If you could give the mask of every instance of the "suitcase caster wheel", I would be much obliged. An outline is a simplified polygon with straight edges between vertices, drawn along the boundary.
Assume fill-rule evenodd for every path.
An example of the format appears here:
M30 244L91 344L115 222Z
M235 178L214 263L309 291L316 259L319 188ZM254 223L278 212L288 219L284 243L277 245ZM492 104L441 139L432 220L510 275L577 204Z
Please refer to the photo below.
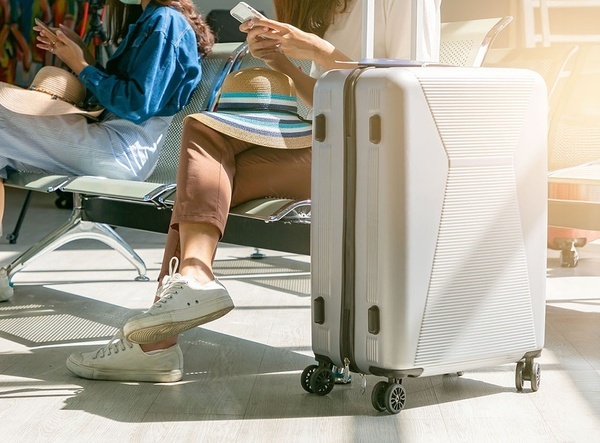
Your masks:
M541 374L540 367L538 363L533 363L531 366L530 380L531 386L532 391L536 392L539 388L540 378Z
M307 367L306 367L301 376L301 385L303 389L309 393L314 393L310 386L310 379L313 373L318 369L318 365L311 365Z
M402 385L397 383L388 383L384 396L385 396L385 404L387 411L393 414L397 414L404 408L406 400L406 392Z
M520 361L517 363L515 375L515 383L517 391L522 391L524 381L530 381L531 390L534 392L538 390L540 381L541 374L541 370L539 364L533 362L533 359L527 358L526 361Z
M388 384L387 382L381 381L376 384L373 389L371 397L372 404L375 409L380 412L386 411L387 407L386 408L385 394Z
M309 385L312 392L318 395L322 396L326 395L331 392L333 388L335 383L335 379L333 373L329 368L319 367L310 375L310 380Z
M518 362L516 366L515 377L515 384L517 391L521 392L523 388L523 374L524 362L520 361L521 362Z

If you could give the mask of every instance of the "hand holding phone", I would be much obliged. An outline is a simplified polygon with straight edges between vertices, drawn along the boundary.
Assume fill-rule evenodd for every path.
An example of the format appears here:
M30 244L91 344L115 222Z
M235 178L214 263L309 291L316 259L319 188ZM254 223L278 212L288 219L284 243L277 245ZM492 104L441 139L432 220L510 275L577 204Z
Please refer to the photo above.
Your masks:
M38 26L42 28L47 35L54 40L57 40L58 38L55 32L42 21L40 19L36 18L35 17L35 22Z
M255 18L262 19L266 17L255 9L246 3L242 1L237 4L236 6L231 9L230 14L235 18L242 23L244 23L251 19Z

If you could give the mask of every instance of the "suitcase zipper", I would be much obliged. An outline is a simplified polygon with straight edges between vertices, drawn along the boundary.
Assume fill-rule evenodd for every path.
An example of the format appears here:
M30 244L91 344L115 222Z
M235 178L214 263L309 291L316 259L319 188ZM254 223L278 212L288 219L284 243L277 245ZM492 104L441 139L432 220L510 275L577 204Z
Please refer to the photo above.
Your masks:
M355 98L356 84L361 74L369 68L357 68L348 76L344 85L344 165L344 172L343 185L344 193L343 258L343 274L340 328L340 355L344 363L345 376L351 371L361 373L362 371L356 366L354 344L355 302L355 229L356 195L357 155L356 128L356 107Z

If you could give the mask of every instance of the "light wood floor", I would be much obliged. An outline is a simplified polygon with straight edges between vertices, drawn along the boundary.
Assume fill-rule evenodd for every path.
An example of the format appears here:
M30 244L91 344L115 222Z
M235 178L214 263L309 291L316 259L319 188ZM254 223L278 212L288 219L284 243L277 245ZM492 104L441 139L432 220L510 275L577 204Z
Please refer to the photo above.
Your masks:
M171 384L126 383L89 381L72 376L63 365L70 352L95 349L111 337L127 317L148 307L157 284L133 281L136 273L120 255L96 242L79 241L38 259L15 277L16 296L10 302L0 303L0 442L162 442L297 442L599 442L600 434L600 243L581 248L582 259L577 269L560 269L557 252L549 250L546 347L539 361L542 368L540 391L517 393L514 386L514 364L465 373L462 377L440 376L405 380L407 408L396 416L374 411L369 396L378 377L367 377L366 393L362 395L357 375L351 385L337 386L325 398L305 393L299 384L300 371L313 362L310 339L309 269L307 257L272 253L265 260L249 260L252 249L223 245L217 257L217 272L233 296L237 308L222 319L183 334L181 342L185 357L185 380ZM54 209L52 196L37 195L16 246L0 240L0 267L67 218L68 211ZM147 263L152 280L157 276L165 236L122 229L118 230ZM11 231L24 194L10 188L4 231Z

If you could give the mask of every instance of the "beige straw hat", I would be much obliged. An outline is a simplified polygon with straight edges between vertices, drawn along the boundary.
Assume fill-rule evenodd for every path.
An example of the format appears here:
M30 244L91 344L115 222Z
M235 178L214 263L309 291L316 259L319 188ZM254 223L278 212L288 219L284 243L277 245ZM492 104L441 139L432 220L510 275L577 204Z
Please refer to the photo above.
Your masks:
M312 143L312 123L301 119L298 115L297 98L294 84L288 76L280 72L266 68L256 67L243 69L231 73L224 80L216 111L212 112L207 111L189 116L229 136L261 146L285 149L294 149L310 147Z
M47 116L73 114L79 114L96 117L102 113L103 108L85 109L86 89L76 76L61 68L46 65L39 70L28 89L0 82L0 105L16 113L30 115Z

